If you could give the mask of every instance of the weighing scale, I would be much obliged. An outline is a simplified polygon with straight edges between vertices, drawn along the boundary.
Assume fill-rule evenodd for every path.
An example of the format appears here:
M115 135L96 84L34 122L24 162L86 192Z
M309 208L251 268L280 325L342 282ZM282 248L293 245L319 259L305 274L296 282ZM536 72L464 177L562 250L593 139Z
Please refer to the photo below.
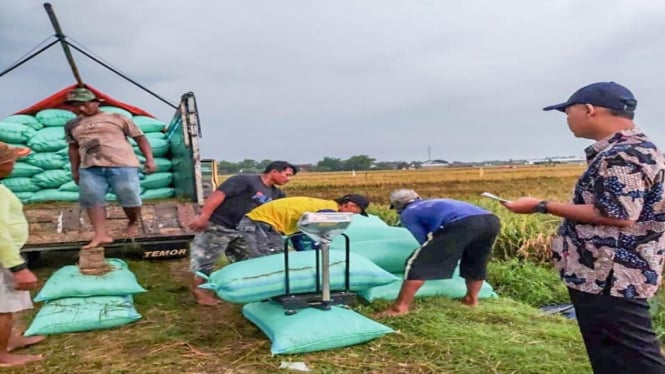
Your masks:
M354 213L304 213L299 220L297 225L301 232L294 235L306 235L314 241L320 243L315 255L316 267L316 292L294 294L290 292L289 267L289 258L288 241L285 241L284 250L285 280L285 294L272 299L284 306L286 315L295 314L299 308L314 307L324 310L329 310L332 305L348 305L356 303L356 294L350 291L349 271L350 259L350 241L347 235L343 234L353 219ZM343 291L330 290L330 277L329 246L333 239L341 234L345 239L345 286Z

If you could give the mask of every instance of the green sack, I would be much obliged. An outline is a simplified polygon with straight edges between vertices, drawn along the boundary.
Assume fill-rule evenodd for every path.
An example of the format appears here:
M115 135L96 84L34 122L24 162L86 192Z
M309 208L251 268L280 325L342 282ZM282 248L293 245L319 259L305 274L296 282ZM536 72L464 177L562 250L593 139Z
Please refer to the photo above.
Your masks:
M19 114L17 115L12 115L1 120L0 122L5 122L22 124L30 127L35 130L39 130L44 127L36 118L30 115Z
M29 202L37 203L38 202L74 202L79 200L79 193L70 191L62 191L58 189L52 188L46 189L41 189L33 194Z
M146 138L151 139L161 139L166 140L166 134L163 132L152 132L148 133L145 133Z
M146 138L151 147L152 151L154 157L163 157L167 155L169 151L170 146L168 141L164 139L161 139L149 137L146 136ZM136 142L132 137L129 142L133 145L134 153L137 154L142 154L141 151Z
M144 133L159 132L163 131L166 127L165 123L154 118L146 116L136 116L132 118L134 122Z
M0 122L0 141L7 143L18 144L27 144L28 140L35 136L35 134L38 132L33 128L20 123L4 122Z
M41 188L34 182L32 178L22 177L17 177L15 178L6 178L1 180L0 182L13 192L15 193L24 192L35 192L40 190Z
M415 297L442 296L457 299L464 297L466 293L466 286L465 279L460 277L458 272L460 268L457 268L452 279L431 280L427 280L417 292ZM395 274L401 280L388 284L358 291L358 294L366 300L370 302L379 299L388 300L392 301L397 299L402 283L403 274ZM489 283L483 282L481 289L479 293L479 298L494 298L498 297Z
M115 113L120 114L127 118L132 119L133 116L132 113L122 108L111 106L101 106L100 105L99 110L108 113Z
M159 157L155 157L154 160L157 168L157 172L167 172L171 171L173 165L171 161L167 158Z
M65 140L64 129L60 127L48 127L38 131L27 143L32 150L36 152L51 152L62 151L63 148L67 148L68 146Z
M59 109L45 109L38 112L35 117L41 124L47 127L62 127L69 121L75 118L77 116L72 112L67 110Z
M43 171L43 169L25 162L20 161L15 163L14 167L11 174L9 176L10 178L15 177L30 177Z
M74 265L64 266L52 274L34 299L35 302L49 301L62 298L75 297L104 296L121 296L147 292L144 288L139 285L135 276L128 267L127 263L123 260L111 258L105 261L114 269L101 276L89 275L85 275L80 272L78 266Z
M69 163L69 159L67 154L63 154L59 152L33 152L24 158L25 162L45 170L58 170L62 169L65 165Z
M21 202L26 203L31 202L31 199L33 195L33 192L13 192L19 199Z
M369 341L395 331L386 326L344 307L334 306L329 310L323 310L315 308L306 308L298 310L296 314L285 315L283 306L273 302L260 302L243 305L242 314L265 333L272 342L271 349L271 354L293 354L325 350L353 345Z
M68 182L72 180L72 176L70 171L64 170L47 170L32 177L34 183L41 187L51 189L56 189Z
M145 178L140 181L141 187L148 189L156 189L170 186L173 181L173 173L165 172L157 172L150 174L146 175Z
M164 199L173 197L175 194L175 188L168 188L147 189L141 193L141 199L145 200Z
M78 193L79 192L79 188L77 184L72 180L64 184L58 188L59 191L74 192Z
M215 290L221 299L234 303L246 303L259 301L285 294L284 254L275 254L232 263L213 273L208 277L202 274L198 275L209 281L200 287ZM315 292L316 288L316 272L315 251L289 252L289 267L290 289L291 293ZM392 274L382 269L364 257L350 253L350 290L358 290L394 282L398 278ZM329 256L330 286L332 290L343 290L345 286L345 253L338 251L330 251Z
M105 329L129 324L140 319L141 315L136 312L131 295L124 296L102 296L86 297L64 298L47 302L43 305L24 334L25 336L48 335Z
M344 232L349 238L351 244L350 248L351 252L361 255L369 259L388 272L395 273L404 272L406 260L413 251L420 246L418 242L406 228L390 226L376 216L367 217L357 214ZM346 248L343 236L337 236L330 245L330 251L342 251Z

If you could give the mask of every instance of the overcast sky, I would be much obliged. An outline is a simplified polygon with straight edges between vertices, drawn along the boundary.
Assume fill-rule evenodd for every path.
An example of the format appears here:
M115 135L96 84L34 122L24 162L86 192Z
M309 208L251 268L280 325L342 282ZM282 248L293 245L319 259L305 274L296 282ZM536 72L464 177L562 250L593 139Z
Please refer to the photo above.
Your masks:
M205 157L234 161L245 159L283 159L295 162L315 162L326 156L345 158L363 153L379 160L427 160L429 146L432 158L459 161L580 155L589 141L572 137L562 113L541 111L543 106L565 101L575 89L592 82L612 80L628 86L639 100L636 122L659 145L665 149L665 117L660 110L665 104L665 2L659 0L457 1L310 1L254 1L52 0L53 5L65 35L168 100L177 103L182 93L193 91L197 98L203 130L202 151ZM56 46L0 79L0 118L11 114L75 82L60 47ZM0 0L0 71L6 68L54 33L40 0ZM173 113L171 108L78 53L73 52L84 81L119 100L134 104L168 122Z

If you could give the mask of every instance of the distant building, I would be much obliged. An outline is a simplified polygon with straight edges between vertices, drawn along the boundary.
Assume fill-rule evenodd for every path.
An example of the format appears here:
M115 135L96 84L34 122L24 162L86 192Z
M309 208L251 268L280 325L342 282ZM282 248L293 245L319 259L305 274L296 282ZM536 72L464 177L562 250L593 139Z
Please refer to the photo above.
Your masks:
M419 165L423 168L431 168L448 167L449 165L450 164L446 161L442 160L430 160L422 163Z
M526 160L526 163L531 165L554 164L576 164L585 163L586 161L585 157L575 156L556 156L554 157L550 157L539 159L534 159Z

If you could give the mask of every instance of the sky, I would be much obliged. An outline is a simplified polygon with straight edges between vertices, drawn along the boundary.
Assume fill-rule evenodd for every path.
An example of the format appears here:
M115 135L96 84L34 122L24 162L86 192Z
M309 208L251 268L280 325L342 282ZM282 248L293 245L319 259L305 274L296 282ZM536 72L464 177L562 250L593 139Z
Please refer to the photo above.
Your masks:
M381 161L442 159L449 161L471 161L543 158L557 156L580 156L591 141L572 137L562 113L541 111L544 106L565 101L576 89L597 81L615 81L630 88L638 100L636 123L656 143L665 149L665 129L661 108L665 102L665 2L641 0L536 1L530 0L476 1L392 0L291 0L271 1L135 0L131 1L51 0L66 37L169 101L177 104L181 95L191 91L196 95L203 134L201 150L204 157L227 161L277 159L300 163L316 162L325 157L345 158L364 154ZM0 79L0 119L24 108L75 82L62 50L58 44ZM54 32L40 0L0 0L0 72L46 40L52 40ZM142 108L168 123L173 109L74 50L74 57L85 82L117 99Z

